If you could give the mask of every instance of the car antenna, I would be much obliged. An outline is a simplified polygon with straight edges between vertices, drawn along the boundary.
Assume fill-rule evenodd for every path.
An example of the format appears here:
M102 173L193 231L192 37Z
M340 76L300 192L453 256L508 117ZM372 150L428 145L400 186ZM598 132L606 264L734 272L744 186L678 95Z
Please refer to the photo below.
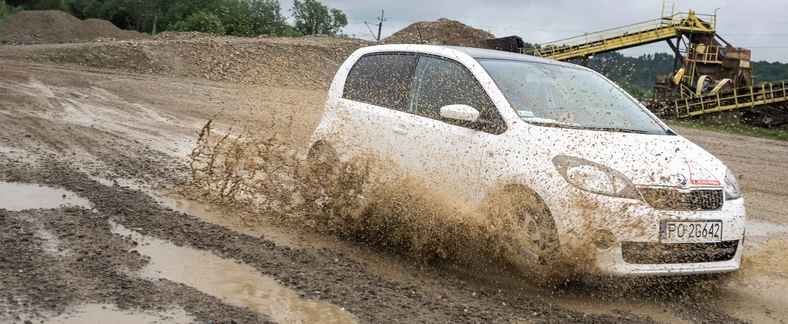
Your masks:
M417 24L416 28L419 36L420 42L421 44L425 44L424 43L420 29L420 28Z

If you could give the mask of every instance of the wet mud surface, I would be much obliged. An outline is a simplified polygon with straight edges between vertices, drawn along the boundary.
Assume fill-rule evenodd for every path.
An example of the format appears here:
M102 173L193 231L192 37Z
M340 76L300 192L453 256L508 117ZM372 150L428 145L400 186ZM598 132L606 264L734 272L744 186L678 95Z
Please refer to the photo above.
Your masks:
M189 156L206 121L212 119L216 125L259 124L265 134L281 134L288 145L300 148L319 119L324 92L260 87L249 90L233 85L188 79L164 78L12 62L0 70L0 167L0 303L0 322L90 323L93 319L112 318L113 322L284 323L305 322L414 323L704 323L785 322L788 314L784 309L788 260L782 247L788 246L787 219L780 213L787 169L779 158L786 150L781 142L752 142L764 149L750 148L746 162L738 152L748 146L746 138L734 137L719 145L717 134L686 130L687 136L720 157L744 177L742 181L755 224L748 233L744 269L718 281L668 280L621 280L605 278L588 278L542 288L494 264L460 265L450 262L425 262L410 255L331 236L309 227L275 222L282 212L262 214L227 205L186 201L186 206L167 198L163 189L177 187L190 181Z
M200 320L251 322L266 322L270 318L247 309L229 305L194 288L168 280L151 281L124 274L119 268L139 270L148 262L132 240L112 233L110 220L144 235L169 241L176 246L187 246L212 253L220 257L240 261L298 293L300 298L328 302L343 308L364 322L508 322L516 321L613 322L622 320L652 322L649 318L625 313L591 315L570 311L539 301L500 291L484 291L483 287L468 283L464 285L450 276L433 278L428 287L445 287L441 292L425 289L417 282L397 282L369 273L363 264L348 260L344 255L327 250L317 251L316 255L285 246L279 246L263 237L254 237L236 232L163 207L146 194L118 187L107 187L65 166L49 167L33 170L5 164L3 174L4 180L31 183L47 181L51 185L75 192L95 205L95 213L78 207L43 211L2 211L3 226L13 229L6 233L4 255L5 272L3 298L14 302L9 308L25 314L51 312L63 312L67 306L84 302L108 302L124 307L158 310L170 306L180 306ZM33 225L19 218L34 220L63 241L61 245L71 256L62 260L38 250L39 242L35 239ZM73 278L63 274L78 274Z

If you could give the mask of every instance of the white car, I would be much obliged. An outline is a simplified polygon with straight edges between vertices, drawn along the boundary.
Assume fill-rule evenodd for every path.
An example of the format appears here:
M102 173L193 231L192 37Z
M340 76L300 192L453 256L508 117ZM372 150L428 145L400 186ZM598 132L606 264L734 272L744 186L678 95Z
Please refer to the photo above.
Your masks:
M309 143L310 157L328 151L345 160L370 152L391 161L446 197L465 206L476 206L488 197L489 190L504 185L536 198L537 204L526 211L532 216L524 220L526 234L536 243L522 254L546 263L556 253L568 253L565 248L579 242L590 249L596 272L609 275L666 275L724 273L739 269L745 230L745 205L736 177L719 159L676 133L614 83L594 71L577 65L508 52L464 47L408 44L371 46L356 50L341 66L331 84L322 118Z

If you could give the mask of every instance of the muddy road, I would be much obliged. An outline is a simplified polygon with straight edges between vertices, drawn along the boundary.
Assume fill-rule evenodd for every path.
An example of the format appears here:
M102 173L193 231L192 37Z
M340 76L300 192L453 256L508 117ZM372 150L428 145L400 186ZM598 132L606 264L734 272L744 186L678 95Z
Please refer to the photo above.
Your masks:
M788 189L788 143L685 129L678 131L724 160L741 178L750 220L743 271L715 282L676 280L584 280L548 287L536 286L510 272L488 265L465 267L450 263L425 263L402 254L320 233L314 229L282 222L272 215L195 200L177 190L190 180L189 157L207 120L217 128L250 127L300 149L319 119L326 92L205 81L199 79L132 74L73 66L40 64L19 60L4 60L0 62L0 222L0 322L98 323L109 320L119 323L161 322L184 323L369 323L413 322L468 323L594 323L617 322L646 323L783 323L788 321L788 254L784 250L788 243Z

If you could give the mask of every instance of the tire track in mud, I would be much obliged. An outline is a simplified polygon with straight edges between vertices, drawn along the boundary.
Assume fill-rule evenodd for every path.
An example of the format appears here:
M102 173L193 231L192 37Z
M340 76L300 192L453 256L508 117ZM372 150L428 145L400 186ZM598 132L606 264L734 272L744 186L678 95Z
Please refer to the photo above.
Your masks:
M483 292L484 288L469 286L459 288L450 277L440 278L441 294L423 288L416 282L396 282L369 273L364 265L347 259L344 255L323 249L314 255L284 246L279 246L264 238L241 234L216 225L203 222L191 216L164 208L144 193L115 186L107 187L70 168L67 163L44 159L38 169L5 164L2 175L6 180L49 184L73 191L91 201L98 213L89 214L83 210L73 210L76 215L62 220L72 232L87 231L76 235L80 239L99 232L108 241L110 236L107 220L111 219L142 234L209 251L223 257L239 260L278 280L284 285L301 292L301 297L322 300L344 307L365 322L507 322L516 321L582 323L616 322L653 323L653 319L624 312L594 315L570 311L536 300L504 292ZM110 276L111 270L116 263L95 255L128 253L124 251L102 249L105 244L93 245L94 266L102 268L111 288L119 286L129 292L140 288L139 295L154 284L143 280L136 281L120 276ZM96 298L113 290L99 287L94 289ZM56 229L49 229L60 236L69 234ZM189 300L175 300L180 304L191 305ZM118 302L134 303L121 298ZM76 267L76 273L86 271ZM97 226L100 230L86 231ZM78 241L90 245L89 241Z
M198 322L231 323L273 323L263 315L244 309L226 304L191 287L164 280L155 282L123 274L119 269L138 269L147 262L137 253L130 253L134 246L134 242L111 234L106 217L83 208L72 207L54 210L30 210L18 212L0 210L0 241L3 247L0 252L0 303L4 303L9 319L0 314L0 321L15 321L44 319L67 311L70 307L83 303L97 302L114 304L123 309L165 310L171 306L178 305L194 315ZM41 248L46 244L44 239L36 236L37 227L42 227L57 237L60 254L48 252Z

